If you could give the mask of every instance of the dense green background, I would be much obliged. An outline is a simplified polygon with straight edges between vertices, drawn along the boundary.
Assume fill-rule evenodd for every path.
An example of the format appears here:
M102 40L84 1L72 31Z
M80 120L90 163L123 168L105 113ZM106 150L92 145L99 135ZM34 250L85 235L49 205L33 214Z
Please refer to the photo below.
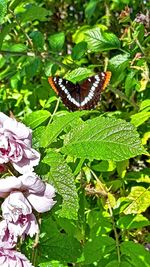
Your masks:
M148 165L150 161L147 150L150 134L150 127L148 123L150 115L150 93L148 65L150 61L150 30L149 9L150 5L148 1L114 0L101 1L97 0L58 1L48 0L38 1L0 0L0 110L17 118L33 129L33 146L41 152L42 160L36 171L43 179L53 184L57 191L57 203L51 212L42 216L41 233L36 249L31 249L35 240L27 239L22 245L21 250L33 262L34 266L49 267L84 266L115 267L150 267L150 253L144 248L150 244L149 226L150 181ZM103 94L99 105L95 110L70 113L58 98L48 83L48 77L57 75L64 77L73 82L79 82L96 72L107 70L112 71L112 77L109 85Z

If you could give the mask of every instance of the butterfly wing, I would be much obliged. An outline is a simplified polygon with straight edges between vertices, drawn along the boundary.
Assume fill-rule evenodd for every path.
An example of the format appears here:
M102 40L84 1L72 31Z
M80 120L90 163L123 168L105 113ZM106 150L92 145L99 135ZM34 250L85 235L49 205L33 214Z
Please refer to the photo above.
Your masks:
M108 72L102 72L91 77L86 80L81 84L80 83L81 96L80 109L93 109L98 103L100 99L101 92L105 89L109 82L111 77L111 72L107 71Z
M109 82L111 76L111 72L107 71L109 72L102 72L87 79L82 83L80 85L78 84L74 84L69 81L66 80L59 77L49 77L48 80L50 84L53 89L61 98L61 99L65 106L69 108L69 110L75 111L76 110L82 110L86 109L88 110L92 109L96 106L100 99L100 95L101 93L105 88Z
M65 106L69 108L69 110L75 111L80 109L80 96L78 88L79 85L76 85L69 81L56 76L57 77L50 77L48 78L48 82L49 82L52 88L60 97Z

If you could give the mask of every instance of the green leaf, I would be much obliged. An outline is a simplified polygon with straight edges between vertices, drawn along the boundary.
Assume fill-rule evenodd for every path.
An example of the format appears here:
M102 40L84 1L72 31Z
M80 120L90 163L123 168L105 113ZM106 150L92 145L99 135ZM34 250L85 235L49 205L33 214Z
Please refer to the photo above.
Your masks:
M5 26L1 29L0 36L0 49L1 49L3 42L5 38L9 33L14 26L14 23L10 23L12 24L5 24Z
M55 141L59 134L72 124L74 124L76 120L77 120L83 115L88 113L88 111L84 111L80 112L68 113L68 114L64 116L56 117L56 118L52 123L47 126L45 131L44 132L40 143L42 147L46 147L50 145L51 143Z
M150 225L150 221L147 218L140 214L129 214L127 215L126 215L120 218L117 222L117 226L121 229L126 229L124 230L128 229L131 230L129 229L134 229L135 227L135 229L144 227Z
M9 51L14 52L23 52L27 51L27 46L23 44L13 44L15 45L10 45L9 47Z
M101 161L100 163L93 165L92 164L92 169L99 172L110 172L114 170L115 170L116 166L116 163L110 160L111 161Z
M34 129L35 128L41 124L51 116L49 115L51 115L49 111L45 110L41 110L33 112L26 116L24 120L25 124L27 124L30 128Z
M41 235L39 246L39 253L42 257L41 262L48 262L53 259L61 261L75 262L80 255L81 253L81 247L80 242L71 236L66 235L68 234L62 233L61 234L60 229L57 229L56 224L56 222L55 222L50 219L44 218L44 220L42 220L42 224L41 227L43 235Z
M40 267L68 267L68 265L65 265L61 263L58 261L52 260L54 261L49 261L44 263L40 263L39 266Z
M29 35L32 40L33 43L35 48L37 48L39 51L39 49L44 50L44 38L43 34L39 31L34 31L29 34L31 35Z
M150 99L145 99L147 100L142 101L140 105L140 111L150 111Z
M119 48L120 46L120 42L116 35L112 34L114 33L109 33L101 31L100 28L97 27L86 31L85 36L85 40L88 44L88 47L91 52L98 52L110 50Z
M119 54L119 55L112 57L109 61L108 67L109 69L113 74L111 80L114 84L118 84L121 81L126 77L126 73L124 73L124 70L128 67L129 63L129 54Z
M47 21L47 16L50 16L51 15L51 11L39 6L29 5L27 9L21 14L20 15L20 20L21 22L25 22L37 20L42 21Z
M2 24L6 13L7 11L7 4L8 0L0 0L0 24Z
M125 208L124 213L127 214L133 214L131 213L138 214L144 212L150 205L150 191L147 189L141 186L136 186L131 188L131 192L128 196L127 199L128 199L132 202Z
M131 267L131 263L130 265L127 261L124 261L124 260L119 263L117 260L115 260L110 262L104 267Z
M111 118L98 117L87 121L81 125L77 128L70 131L65 140L66 140L64 146L61 151L66 154L79 158L86 158L91 160L95 159L121 161L135 156L141 154L144 150L141 145L141 143L138 134L135 129L133 125L122 120Z
M64 78L74 83L81 81L94 74L93 71L92 71L89 69L80 67L72 71L67 73Z
M73 60L77 60L81 58L85 53L87 49L87 43L83 41L81 42L80 42L73 47L71 56Z
M57 52L61 51L64 45L65 40L65 36L64 32L59 32L61 33L57 33L50 36L49 37L48 39L50 47L53 51Z
M91 0L88 2L87 3L85 10L85 16L89 24L91 18L93 15L95 11L97 5L99 1L97 0Z
M131 116L131 123L135 125L137 127L144 123L146 121L150 118L150 112L147 112L143 111L141 112L140 112Z
M128 259L128 262L130 262L131 266L138 267L142 266L143 267L149 267L150 265L150 254L143 246L139 244L135 244L134 242L130 241L125 241L127 242L123 242L120 247L121 247L121 251L124 256Z
M85 264L95 263L93 262L98 261L103 258L106 254L110 253L115 250L115 241L111 237L105 236L96 236L96 237L91 240L91 239L88 240L84 247L83 252L84 257L85 261L84 260Z
M42 161L50 166L50 171L48 174L50 183L51 182L52 182L58 193L62 196L63 200L62 205L62 209L58 212L60 217L64 217L70 219L77 219L77 215L79 206L78 201L78 197L74 181L74 177L70 168L65 161L62 155L50 149L51 150L48 150L47 154Z

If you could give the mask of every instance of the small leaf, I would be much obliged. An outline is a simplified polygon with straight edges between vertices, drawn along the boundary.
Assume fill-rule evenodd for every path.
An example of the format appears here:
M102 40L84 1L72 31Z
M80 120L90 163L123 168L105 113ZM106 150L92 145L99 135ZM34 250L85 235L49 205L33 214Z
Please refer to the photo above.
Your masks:
M12 24L7 24L1 29L0 36L0 50L2 48L3 42L6 36L7 36L14 26L14 23L10 23Z
M14 52L22 52L27 51L27 49L26 45L22 44L15 44L11 46L9 46L9 51Z
M147 100L142 101L140 105L140 111L150 111L150 99L145 99Z
M30 128L34 129L35 128L41 124L51 116L49 115L51 115L49 111L45 110L41 110L33 112L26 116L24 120L25 124L27 124Z
M8 0L0 0L0 24L2 24L6 13L7 11L7 4Z
M150 225L150 221L147 218L140 214L129 214L127 215L126 215L120 218L117 222L118 227L121 229L126 229L124 230L129 229L129 230L131 229L135 229L144 227Z
M73 60L77 60L81 58L85 53L87 49L87 43L85 42L81 42L77 44L73 47L71 56Z
M124 210L123 212L126 214L130 214L134 213L135 214L139 214L145 211L150 205L150 191L141 186L136 186L131 188L131 193L128 195L127 200L128 198L131 202Z
M67 73L64 78L74 83L81 81L89 77L90 76L94 75L94 73L89 69L80 67L72 71Z
M115 267L113 266L118 267L131 267L131 265L126 261L124 261L124 260L119 263L118 260L114 260L110 262L104 267Z
M32 40L33 43L35 48L37 48L39 51L39 49L44 50L44 38L43 34L39 31L34 31L29 34L31 35L29 35Z
M54 151L49 149L47 154L43 160L43 162L49 165L50 167L50 171L48 175L49 177L49 181L52 182L58 193L62 196L63 200L62 205L62 209L58 211L59 215L59 216L67 218L76 220L77 218L77 214L79 206L78 201L78 196L77 194L73 175L70 168L64 160L63 156L60 154Z
M48 39L50 47L53 51L57 52L61 51L64 45L65 40L65 36L64 32L59 32L61 33L57 33L50 36L49 37Z
M91 29L86 31L85 36L85 40L88 44L88 47L91 52L98 52L105 51L113 49L116 49L120 47L120 42L116 35L112 34L114 33L109 33L101 31L100 28L96 27L97 28Z
M144 152L137 132L133 125L122 120L118 120L111 118L98 117L91 120L89 120L79 126L79 127L72 130L70 132L66 137L64 146L61 150L63 153L80 158L86 158L91 160L95 159L119 161L131 158Z

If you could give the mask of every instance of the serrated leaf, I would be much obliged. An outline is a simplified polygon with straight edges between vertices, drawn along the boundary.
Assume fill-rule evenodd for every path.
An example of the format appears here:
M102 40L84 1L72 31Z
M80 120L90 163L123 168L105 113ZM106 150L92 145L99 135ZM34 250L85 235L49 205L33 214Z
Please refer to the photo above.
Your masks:
M123 230L130 229L128 230L133 229L135 228L135 229L144 227L150 225L150 221L147 218L140 214L129 214L127 215L126 215L122 217L117 221L117 226L121 229L125 229Z
M150 265L150 254L143 246L139 244L135 244L134 242L130 241L125 241L127 242L123 242L120 247L121 249L122 255L126 256L128 258L128 262L130 262L131 266L138 267L142 266L143 267L149 267Z
M131 188L131 192L128 196L127 199L128 199L132 202L125 208L124 213L127 214L139 214L145 211L150 205L150 191L147 189L141 186L136 186Z
M101 31L100 28L96 27L97 28L91 29L86 31L85 36L85 40L88 44L88 47L91 52L98 52L105 51L113 49L116 49L120 47L120 42L116 35L112 34L114 33L109 33Z
M74 238L64 233L61 233L59 229L56 228L56 222L55 222L50 219L43 218L45 219L42 222L41 229L44 234L40 240L39 250L39 254L43 256L42 257L41 262L46 262L54 259L57 260L62 261L75 262L80 255L81 253L81 246L79 242Z
M3 20L7 11L7 4L8 0L1 0L0 3L0 24L4 23L3 22Z
M46 127L45 132L44 132L40 142L40 144L42 147L46 147L56 140L56 139L60 133L66 129L66 127L70 126L72 124L80 117L85 114L87 114L87 111L84 111L80 112L68 113L67 115L58 117L50 124Z
M41 124L47 119L51 116L50 112L46 110L38 110L40 111L36 111L31 113L25 117L24 121L29 127L33 129L40 125Z
M50 167L50 171L48 175L49 177L49 181L52 182L58 193L62 196L63 200L62 204L62 208L59 212L59 216L64 217L70 219L77 219L77 215L79 206L78 201L78 197L74 181L74 177L70 168L65 161L62 155L52 150L48 150L46 157L44 157L43 162L49 165Z
M62 50L65 40L65 36L64 32L59 32L61 33L52 34L54 35L49 36L48 40L50 45L50 47L53 51L57 51L58 52Z
M144 123L146 121L150 118L150 112L147 112L143 111L141 112L140 112L131 116L131 123L135 125L137 127Z
M74 83L81 81L94 74L90 69L80 67L72 71L67 73L64 78Z
M91 240L90 238L85 245L84 250L83 248L83 253L85 261L84 260L85 264L95 263L93 262L98 261L102 258L108 253L110 253L115 250L115 241L111 237L105 236L97 236Z
M78 158L86 158L91 160L95 159L120 161L123 160L128 159L137 155L142 154L143 150L139 136L136 130L133 125L122 120L118 120L111 118L98 117L87 121L81 125L76 129L71 130L67 137L66 136L64 147L60 150L64 153Z
M45 21L47 20L47 16L51 15L52 14L51 11L39 6L29 5L25 12L24 11L21 15L20 13L20 21L23 22L38 20L41 21Z

